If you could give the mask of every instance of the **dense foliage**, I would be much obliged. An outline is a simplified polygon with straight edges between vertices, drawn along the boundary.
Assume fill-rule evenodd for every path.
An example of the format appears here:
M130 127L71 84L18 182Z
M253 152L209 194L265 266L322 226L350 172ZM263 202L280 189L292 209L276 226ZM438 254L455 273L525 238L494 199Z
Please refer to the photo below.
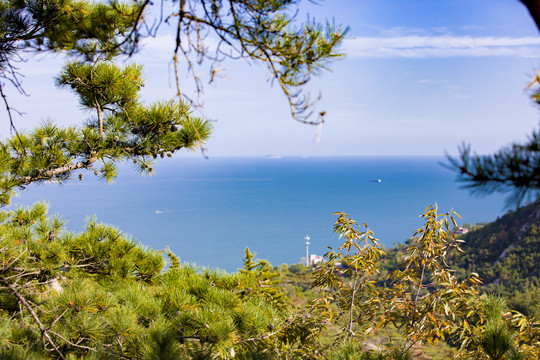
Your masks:
M84 232L77 234L65 232L62 219L47 216L47 207L40 203L30 207L1 212L0 232L3 236L1 252L0 307L1 357L15 359L49 358L166 359L174 358L263 359L327 358L332 359L407 359L425 345L447 342L453 347L454 357L462 359L536 359L540 354L540 320L514 312L508 312L502 299L480 296L477 290L481 280L473 273L463 280L448 266L447 260L460 252L462 241L454 237L447 216L438 214L431 206L424 214L425 224L409 242L402 263L381 281L378 272L384 252L370 230L360 231L347 214L339 214L334 231L346 239L338 252L331 250L326 256L328 261L318 266L313 275L309 301L293 304L280 280L289 273L306 274L307 267L297 266L272 268L268 262L254 259L254 254L247 250L243 268L232 274L182 264L176 256L167 250L168 264L163 253L143 248L118 230L90 220Z
M264 262L252 264L243 271L230 275L220 271L203 270L187 265L180 265L174 254L169 253L172 265L165 270L165 260L162 253L142 248L117 229L90 221L82 234L73 234L63 230L63 222L57 218L48 218L45 204L37 204L32 207L1 213L0 232L3 236L0 287L1 357L18 359L69 358L73 357L133 359L140 358L273 358L273 341L277 333L295 322L295 316L291 317L279 290L266 284L268 269ZM285 351L288 343L294 343L296 333L292 332L276 351Z
M540 261L540 238L539 203L537 202L516 211L512 211L493 222L480 227L463 236L465 253L452 261L463 271L473 271L478 273L484 281L483 291L495 294L503 295L508 298L511 307L528 315L540 315L540 270L538 265Z
M0 212L1 259L0 276L0 357L17 359L70 358L166 359L175 358L217 358L264 359L308 357L314 352L312 321L289 309L288 300L275 284L276 273L267 262L254 260L250 252L246 251L246 267L233 275L182 265L177 257L168 250L170 263L168 269L162 253L142 248L116 229L90 221L82 234L65 233L61 219L48 217L45 204L37 204L30 208ZM150 1L100 2L62 0L32 1L5 0L0 2L0 92L11 124L12 136L0 142L0 206L8 205L14 193L32 183L50 181L83 180L85 170L111 181L116 175L116 162L131 161L143 172L151 172L153 159L168 156L181 149L201 149L211 132L210 122L194 117L177 81L177 98L150 104L142 103L138 92L144 84L141 67L135 64L120 66L116 63L119 55L130 55L137 51L139 36L154 35L157 28L146 16ZM323 112L313 121L309 120L314 102L302 93L305 84L334 58L346 31L311 21L296 27L290 11L295 3L288 1L185 1L172 2L179 9L170 13L166 21L178 20L176 41L171 46L177 80L182 66L192 74L200 93L200 80L195 72L190 54L196 53L197 62L211 59L211 80L218 72L218 64L226 57L247 59L264 63L287 97L294 118L304 122L321 123ZM17 66L29 52L68 52L72 57L56 78L57 86L73 92L90 117L67 128L61 128L50 121L27 133L17 131L13 117L20 111L9 106L6 90L10 85L24 93ZM213 53L203 42L212 34L219 39Z

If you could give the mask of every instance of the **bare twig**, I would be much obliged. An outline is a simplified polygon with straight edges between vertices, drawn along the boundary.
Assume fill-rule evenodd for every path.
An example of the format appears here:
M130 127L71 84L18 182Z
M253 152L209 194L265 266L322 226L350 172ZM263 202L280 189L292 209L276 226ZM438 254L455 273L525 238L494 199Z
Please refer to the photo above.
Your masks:
M49 330L50 333L58 337L71 346L86 350L94 352L97 352L97 350L93 348L87 346L76 344L66 339L66 338L59 334L53 331ZM55 322L57 320L56 318Z
M275 335L284 329L288 328L296 319L298 315L294 315L285 325L272 332L264 334L264 335L256 337L254 337L246 339L242 339L239 341L240 343L257 341L269 338Z

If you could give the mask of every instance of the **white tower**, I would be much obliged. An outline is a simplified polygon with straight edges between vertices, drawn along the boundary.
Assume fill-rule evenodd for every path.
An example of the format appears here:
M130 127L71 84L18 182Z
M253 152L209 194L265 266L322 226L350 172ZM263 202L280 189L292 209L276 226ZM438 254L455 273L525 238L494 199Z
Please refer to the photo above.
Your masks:
M304 239L306 240L305 245L306 243L306 266L308 266L310 265L309 256L309 252L310 238L307 234Z

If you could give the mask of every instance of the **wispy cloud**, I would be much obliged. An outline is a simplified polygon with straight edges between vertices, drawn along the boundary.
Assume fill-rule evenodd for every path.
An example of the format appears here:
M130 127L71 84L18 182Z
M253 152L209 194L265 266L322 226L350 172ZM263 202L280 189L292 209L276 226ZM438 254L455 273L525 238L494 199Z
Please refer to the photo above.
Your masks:
M488 57L498 56L535 58L540 56L540 37L522 37L518 38L502 37L480 37L441 35L431 36L408 35L406 36L378 37L358 37L345 40L345 52L352 58L408 58L463 57Z

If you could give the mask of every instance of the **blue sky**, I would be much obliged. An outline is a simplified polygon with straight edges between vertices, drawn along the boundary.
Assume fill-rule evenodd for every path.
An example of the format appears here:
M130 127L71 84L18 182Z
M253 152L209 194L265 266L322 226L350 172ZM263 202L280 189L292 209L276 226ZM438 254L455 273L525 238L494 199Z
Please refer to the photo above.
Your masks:
M318 107L327 111L326 122L321 130L319 143L314 141L316 128L300 124L291 119L285 99L278 88L270 86L263 66L229 61L224 64L226 78L204 87L205 114L216 120L214 136L207 145L209 156L296 155L308 156L329 155L351 156L362 155L443 155L445 151L456 153L457 146L464 140L480 153L492 152L513 141L522 141L538 123L538 110L529 99L525 88L540 65L540 35L524 6L516 0L328 0L317 4L301 1L299 19L304 20L306 13L321 20L328 19L351 28L342 50L348 54L309 86L315 94L321 89L323 97ZM50 117L61 124L72 124L83 120L88 115L79 109L75 97L66 91L55 89L53 80L63 60L58 56L39 56L20 66L26 77L23 85L31 97L18 96L13 90L9 94L10 103L27 114L16 119L19 128L29 128ZM173 47L171 31L164 26L157 38L146 40L143 51L132 60L145 65L146 85L143 91L143 101L153 101L174 96L169 68ZM8 134L7 119L0 127L2 137ZM191 89L189 81L183 77L185 89Z

